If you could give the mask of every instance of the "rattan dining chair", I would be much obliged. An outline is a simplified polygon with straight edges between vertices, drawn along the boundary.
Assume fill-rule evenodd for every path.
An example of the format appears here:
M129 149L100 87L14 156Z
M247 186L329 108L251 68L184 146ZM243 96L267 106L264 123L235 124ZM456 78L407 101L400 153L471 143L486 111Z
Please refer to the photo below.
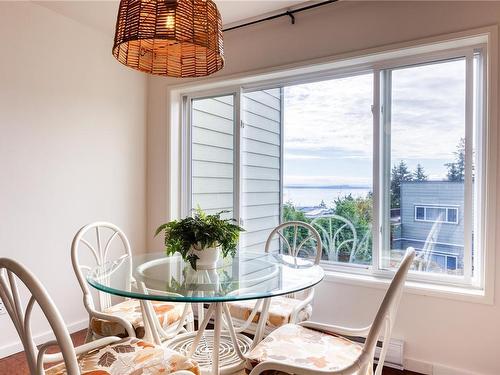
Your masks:
M373 322L370 326L356 329L306 321L299 324L288 324L274 331L251 351L247 355L247 367L252 369L249 375L270 374L279 374L316 375L320 374L337 375L380 375L382 370L397 312L409 269L415 257L415 249L409 248L387 291ZM376 348L382 334L383 343L375 373L372 367ZM367 337L363 345L352 341L342 336L353 337Z
M165 374L186 375L199 374L199 366L193 361L172 350L158 346L133 338L106 337L75 348L60 313L48 293L38 279L27 269L22 265L8 258L0 258L0 297L18 333L24 348L31 375L70 375L91 374L128 375L136 374L151 375L160 373ZM35 304L38 304L54 333L55 339L36 348L33 340L31 328L31 317ZM29 299L25 309L21 301L21 294L18 288L18 280L22 282L29 292ZM54 346L59 347L61 353L47 354L47 349ZM45 370L44 365L53 364L57 362L62 362Z
M279 251L288 255L295 259L302 257L312 258L314 263L318 265L321 259L322 244L320 236L316 229L306 223L299 221L291 221L278 225L268 236L265 246L265 252L277 251L273 246L278 246ZM310 288L298 294L273 297L269 306L266 334L285 324L296 323L309 319L312 313L312 303L314 296L314 288ZM229 310L234 321L239 325L238 332L254 333L263 308L263 300L254 301L250 300L229 303Z
M97 292L97 305L84 275L91 270L92 266L101 266L109 260L116 260L116 257L131 257L132 253L130 244L124 232L114 224L106 222L95 222L82 227L73 238L71 254L73 268L83 293L83 299L84 305L89 315L89 327L86 342L90 341L95 337L117 336L122 337L128 336L142 338L145 333L143 315L140 302L136 300L128 299L113 305L110 294L102 292ZM156 323L165 328L177 324L182 318L188 331L193 331L193 316L190 305L181 303L153 301L152 306L152 315L156 315ZM92 264L81 264L82 250L87 250ZM120 241L119 247L113 249L121 254L111 258L112 248L116 239ZM134 282L132 272L129 268L129 283L132 288ZM185 309L190 309L186 313Z

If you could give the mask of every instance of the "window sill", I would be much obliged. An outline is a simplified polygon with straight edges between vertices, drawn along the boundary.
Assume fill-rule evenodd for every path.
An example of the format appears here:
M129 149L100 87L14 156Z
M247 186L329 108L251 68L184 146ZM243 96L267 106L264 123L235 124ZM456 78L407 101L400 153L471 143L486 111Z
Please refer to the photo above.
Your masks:
M411 294L441 298L466 302L493 305L493 295L491 292L487 293L482 289L477 289L465 287L422 282L410 280L406 282L405 292ZM363 274L348 273L330 269L325 271L325 282L334 283L339 283L369 288L382 289L387 289L391 281L389 278Z

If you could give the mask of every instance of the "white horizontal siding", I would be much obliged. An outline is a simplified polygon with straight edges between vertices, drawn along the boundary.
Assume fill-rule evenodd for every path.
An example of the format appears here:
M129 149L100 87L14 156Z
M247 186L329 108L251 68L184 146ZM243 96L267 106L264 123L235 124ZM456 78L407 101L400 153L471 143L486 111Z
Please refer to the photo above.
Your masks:
M280 105L279 90L278 93L278 97L271 95L268 92L260 90L262 91L257 91L246 93L245 92L245 97L249 98L253 100L269 107L271 107L278 111L280 111Z
M245 217L247 220L266 216L271 215L279 216L279 210L280 206L277 202L276 204L264 205L255 206L247 207L245 209Z
M192 181L192 208L200 207L208 213L213 214L223 210L231 211L223 216L232 219L234 199L234 167L233 163L234 157L234 112L232 96L192 100L192 125L191 129L192 151L191 171Z
M278 169L280 168L280 161L279 157L275 157L266 155L251 153L245 152L242 156L242 165L255 166L266 167Z
M267 240L267 236L264 240L258 243L247 246L245 248L246 251L259 252L264 252L265 250L265 245ZM269 246L269 251L272 252L277 252L279 251L279 247L280 245L278 240L277 239L272 241L271 242Z
M212 98L217 101L218 101L231 105L233 105L233 97L231 95L227 96L218 97Z
M272 88L274 89L270 89L262 90L262 91L277 98L279 98L281 97L280 90L282 89L278 88Z
M199 205L203 209L217 209L229 207L233 207L233 193L212 193L210 194L193 194L193 208L195 208Z
M265 243L271 231L280 223L280 176L281 138L280 134L281 108L281 99L280 88L244 93L242 111L244 126L241 130L241 203L243 225L246 231L241 234L240 246L241 250L264 251ZM192 170L192 207L199 206L212 214L224 209L233 211L234 191L234 109L232 96L194 100L192 107ZM273 241L272 250L277 250L280 241ZM232 212L223 216L231 217Z
M233 178L233 167L232 163L225 163L206 161L202 161L192 160L192 171L193 169L192 177L221 178Z
M224 133L229 134L233 134L234 130L233 124L233 120L218 116L212 113L208 113L193 109L192 114L192 125L196 127L210 129Z
M204 209L204 212L208 214L216 214L221 212L222 211L229 211L229 214L225 214L222 216L226 219L234 219L232 213L232 207L219 207L221 208Z
M265 244L270 233L280 222L280 156L281 138L280 134L281 106L280 89L273 90L262 90L243 94L243 121L245 125L242 130L241 151L241 189L242 193L241 200L243 224L246 231L241 237L240 246L244 251L264 250Z
M244 97L244 110L260 116L261 117L278 122L280 121L280 113L279 109L274 108L270 105L263 103L259 102L245 94Z
M233 180L224 178L216 178L196 177L192 179L193 183L193 194L202 194L225 193L233 193Z
M217 101L215 98L199 99L193 100L193 104L192 106L193 110L197 110L221 117L229 120L233 120L234 116L234 108L232 104L232 96L228 96L225 100L228 102L223 102L220 97Z
M192 159L195 161L208 161L222 163L226 163L233 164L233 150L229 149L220 149L222 148L206 145L192 144Z
M257 193L247 193L243 194L244 198L243 201L243 206L270 205L268 204L279 204L279 193L273 193L259 192Z
M270 228L275 228L279 223L279 218L276 216L266 216L258 218L245 220L244 225L244 229L249 232L253 232L267 230Z
M247 124L244 134L246 139L250 139L258 141L265 143L279 146L280 142L280 135L266 130L261 129L257 127L249 126Z
M264 230L251 232L242 232L240 235L240 248L245 249L247 245L248 246L251 246L256 244L260 244L266 241L273 228L269 228Z
M242 177L245 179L253 179L257 180L262 179L279 181L280 177L280 173L279 169L275 168L259 167L244 165L242 169Z
M280 149L279 145L274 145L253 140L246 138L242 143L242 152L248 152L255 153L263 155L267 155L276 157L280 157Z
M233 149L233 136L227 134L205 129L203 128L193 127L192 138L192 142L196 144L203 145L209 145L215 147L227 149Z
M243 193L262 192L275 192L279 193L280 186L279 181L256 180L248 179L243 181L242 188Z
M244 119L244 123L247 125L262 129L279 134L280 132L280 122L278 121L272 120L265 118L253 113L245 111Z

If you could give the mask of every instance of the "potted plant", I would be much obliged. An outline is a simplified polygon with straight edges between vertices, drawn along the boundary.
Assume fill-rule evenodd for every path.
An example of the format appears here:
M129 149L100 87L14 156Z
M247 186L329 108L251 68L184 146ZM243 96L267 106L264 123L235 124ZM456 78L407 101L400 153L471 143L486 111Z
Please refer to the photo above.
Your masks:
M172 255L177 252L181 255L183 259L189 262L193 269L201 268L206 269L215 268L217 262L219 258L219 252L224 257L230 256L234 257L236 253L236 249L240 232L244 230L234 223L235 219L222 219L221 215L229 211L224 211L211 215L205 213L198 207L193 215L180 220L176 220L160 225L156 231L155 236L162 232L164 233L165 251L167 255Z

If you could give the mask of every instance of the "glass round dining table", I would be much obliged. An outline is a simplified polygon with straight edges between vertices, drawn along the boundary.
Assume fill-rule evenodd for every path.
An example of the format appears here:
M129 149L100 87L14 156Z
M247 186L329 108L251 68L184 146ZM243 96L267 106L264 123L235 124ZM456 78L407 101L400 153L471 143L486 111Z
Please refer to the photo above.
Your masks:
M150 253L132 256L124 256L96 267L88 273L87 282L100 292L140 300L146 333L145 339L160 345L164 344L196 360L206 374L230 374L244 368L245 354L261 341L265 331L271 297L291 294L308 289L319 283L324 277L323 269L309 260L280 254L259 252L243 252L233 259L221 259L215 269L194 269L178 255L168 257L161 253ZM178 324L166 330L159 322L150 301L186 302L183 314ZM255 307L248 319L237 327L233 321L227 302L256 299ZM190 310L190 303L198 303L198 331L181 333L183 330L182 323ZM253 340L241 333L255 320L258 315L258 319ZM213 329L207 330L207 324L213 320Z

